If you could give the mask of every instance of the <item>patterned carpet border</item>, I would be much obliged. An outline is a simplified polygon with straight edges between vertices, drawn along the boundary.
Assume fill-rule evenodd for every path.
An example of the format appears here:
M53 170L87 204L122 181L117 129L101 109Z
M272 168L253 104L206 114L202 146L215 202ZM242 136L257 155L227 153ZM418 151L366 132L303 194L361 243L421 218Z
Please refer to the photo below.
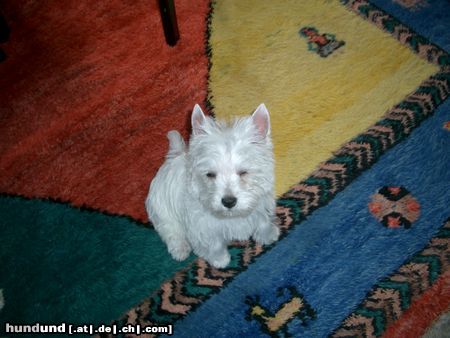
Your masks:
M404 312L430 288L445 273L450 270L450 217L444 224L440 230L429 242L423 250L417 253L403 264L396 272L378 282L367 295L363 301L342 323L330 337L336 338L343 337L380 337L392 323L400 318Z
M430 62L440 66L445 67L450 65L450 55L436 45L432 43L427 39L421 36L395 18L367 0L341 0L339 1L350 10L358 14L374 24L381 29L389 33L403 44L407 45L409 47L416 53Z
M343 145L330 159L323 163L306 179L293 186L277 200L277 222L282 234L280 240L296 225L318 208L327 205L338 192L342 190L364 171L371 167L386 151L403 140L444 102L450 93L450 57L446 52L419 35L379 8L364 0L344 1L340 2L351 10L388 32L420 56L431 62L440 66L440 70L424 82L401 102L386 112L383 118L362 133ZM173 278L162 284L160 289L140 304L126 313L121 319L117 320L113 323L122 326L129 324L152 325L172 324L185 316L214 294L218 292L238 274L246 270L256 257L270 250L270 246L264 248L252 241L232 243L229 248L232 258L229 268L222 270L215 269L199 258L186 268L176 273ZM207 19L208 30L208 38L212 12ZM206 52L211 56L211 51L208 46ZM208 107L213 108L209 102Z

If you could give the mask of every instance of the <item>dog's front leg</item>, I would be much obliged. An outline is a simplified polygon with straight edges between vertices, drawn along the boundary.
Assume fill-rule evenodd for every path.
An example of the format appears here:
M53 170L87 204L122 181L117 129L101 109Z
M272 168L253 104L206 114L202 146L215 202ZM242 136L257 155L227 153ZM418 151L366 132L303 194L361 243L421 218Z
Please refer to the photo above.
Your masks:
M205 254L201 256L206 260L213 266L217 268L225 268L230 262L230 255L227 249L227 244L219 241L218 241L205 248Z
M255 230L252 236L255 241L261 244L266 245L272 244L274 242L279 239L280 232L279 228L274 224L272 215L267 213L261 213L256 221Z

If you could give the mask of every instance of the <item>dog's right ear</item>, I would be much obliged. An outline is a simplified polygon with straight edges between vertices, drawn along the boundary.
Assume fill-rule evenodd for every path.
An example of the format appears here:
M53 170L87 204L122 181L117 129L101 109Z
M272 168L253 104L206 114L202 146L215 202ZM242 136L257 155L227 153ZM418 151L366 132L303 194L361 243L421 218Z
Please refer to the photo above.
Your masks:
M256 126L258 131L261 136L265 138L266 136L270 135L271 132L269 111L267 109L264 103L261 103L254 112L251 117L255 126Z
M203 125L206 119L206 118L201 108L197 103L194 107L191 118L192 132L195 136L199 134L204 133Z

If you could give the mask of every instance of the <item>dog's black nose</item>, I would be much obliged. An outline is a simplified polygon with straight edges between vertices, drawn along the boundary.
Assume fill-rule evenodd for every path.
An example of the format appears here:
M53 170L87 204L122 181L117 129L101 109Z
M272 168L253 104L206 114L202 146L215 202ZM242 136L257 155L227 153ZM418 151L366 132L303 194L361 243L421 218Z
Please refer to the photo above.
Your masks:
M222 203L226 208L230 209L234 207L235 206L237 202L237 198L233 196L226 196L221 199Z

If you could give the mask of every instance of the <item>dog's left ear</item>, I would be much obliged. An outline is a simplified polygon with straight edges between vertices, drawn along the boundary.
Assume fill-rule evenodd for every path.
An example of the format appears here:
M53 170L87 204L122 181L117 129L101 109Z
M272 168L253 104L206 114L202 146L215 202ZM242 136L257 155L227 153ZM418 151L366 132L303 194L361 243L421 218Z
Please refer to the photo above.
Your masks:
M253 113L251 117L253 122L257 128L259 134L265 138L266 136L270 135L271 130L270 129L270 119L269 112L264 104L265 103L261 103Z
M197 103L194 107L191 118L192 132L195 136L204 132L202 127L206 119L206 118L201 108Z

